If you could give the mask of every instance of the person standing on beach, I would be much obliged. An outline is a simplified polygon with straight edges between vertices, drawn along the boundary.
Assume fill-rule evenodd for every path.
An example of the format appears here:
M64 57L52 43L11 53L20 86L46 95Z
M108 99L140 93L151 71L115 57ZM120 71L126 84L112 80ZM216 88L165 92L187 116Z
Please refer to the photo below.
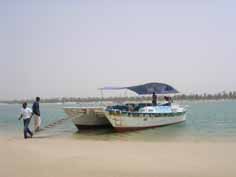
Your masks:
M24 138L26 139L30 137L27 136L27 132L29 134L32 139L33 134L30 130L29 127L30 121L32 117L32 111L31 109L27 107L27 103L25 101L22 106L20 117L17 119L21 120L23 117L24 127Z
M36 132L40 130L41 121L40 114L40 106L39 108L40 97L36 97L36 101L34 102L32 107L34 120L34 129L35 127L34 131Z

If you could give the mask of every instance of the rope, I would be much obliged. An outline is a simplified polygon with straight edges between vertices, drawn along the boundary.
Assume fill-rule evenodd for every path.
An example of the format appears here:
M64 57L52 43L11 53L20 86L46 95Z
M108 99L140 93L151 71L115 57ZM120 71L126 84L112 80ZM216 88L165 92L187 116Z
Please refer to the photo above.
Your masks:
M49 124L44 127L45 128L40 129L40 131L44 131L43 130L55 127L56 125L60 125L61 124L65 121L69 119L70 118L61 118L63 119L56 120L56 121Z

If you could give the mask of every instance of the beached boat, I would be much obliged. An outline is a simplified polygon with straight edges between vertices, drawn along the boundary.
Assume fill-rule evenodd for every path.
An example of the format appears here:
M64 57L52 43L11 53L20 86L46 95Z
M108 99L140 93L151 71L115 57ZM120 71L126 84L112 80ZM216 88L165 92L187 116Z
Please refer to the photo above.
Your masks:
M72 119L73 122L78 129L97 128L105 127L107 126L111 126L110 122L108 120L105 116L104 107L64 107L64 111L68 116L68 117Z
M116 130L119 131L135 130L149 128L162 126L174 124L183 122L185 119L186 109L178 105L170 104L156 105L154 106L150 104L145 104L131 104L111 106L106 108L105 113L106 116L109 121ZM128 89L135 92L140 95L146 95L151 94L154 92L157 94L174 94L179 92L171 86L161 83L149 83L143 85L128 87L122 87L118 88L110 87L100 88L103 90L111 90Z

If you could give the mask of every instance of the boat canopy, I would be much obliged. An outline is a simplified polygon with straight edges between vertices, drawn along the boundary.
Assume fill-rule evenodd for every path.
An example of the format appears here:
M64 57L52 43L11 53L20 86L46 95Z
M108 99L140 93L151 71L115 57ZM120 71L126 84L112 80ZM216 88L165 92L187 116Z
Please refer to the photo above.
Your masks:
M132 91L140 95L149 95L154 93L155 91L155 94L174 94L179 93L176 89L171 86L167 84L161 83L146 83L146 84L134 86L126 87L104 87L99 89L102 90L116 90L127 89Z

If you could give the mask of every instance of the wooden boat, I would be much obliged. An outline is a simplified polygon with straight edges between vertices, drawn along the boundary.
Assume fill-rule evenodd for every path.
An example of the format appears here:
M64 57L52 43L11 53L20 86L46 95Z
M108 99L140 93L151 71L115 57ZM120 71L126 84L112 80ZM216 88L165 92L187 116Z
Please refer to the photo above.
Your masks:
M64 111L68 116L70 118L71 118L73 122L78 129L99 128L105 127L107 126L111 126L109 121L108 120L105 116L104 107L66 107L65 106Z
M141 108L137 111L125 111L112 107L107 108L105 112L107 118L115 129L120 132L131 130L137 130L141 129L158 127L168 125L184 122L186 118L185 117L186 111L185 109L181 107L176 105L168 106L163 106L159 105L157 106L148 106Z
M185 113L186 115L186 109L178 105L174 105L170 103L162 105L141 104L134 105L125 104L127 105L119 105L107 107L105 110L105 115L114 128L118 131L122 131L135 130L162 126L180 123L186 120ZM135 92L140 95L146 95L155 93L158 94L174 94L179 92L171 86L166 84L160 83L147 83L147 84L135 86L127 87L117 87L119 88L111 87L105 87L101 89L106 90L111 90L128 89ZM130 109L130 107L131 106L134 108Z

